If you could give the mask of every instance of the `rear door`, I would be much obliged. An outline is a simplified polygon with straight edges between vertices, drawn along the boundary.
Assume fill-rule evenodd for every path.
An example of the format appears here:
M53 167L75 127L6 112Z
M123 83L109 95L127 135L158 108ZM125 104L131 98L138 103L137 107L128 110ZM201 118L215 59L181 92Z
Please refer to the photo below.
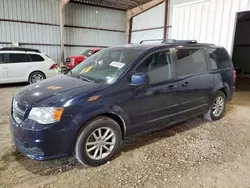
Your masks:
M213 74L210 72L208 72L207 56L204 48L198 48L194 47L192 48L176 48L175 52L176 60L177 71L178 81L178 94L179 98L178 103L178 112L180 119L186 119L190 117L201 113L207 110L212 100L213 80Z
M7 64L5 62L6 54L0 54L0 83L7 83L8 79L8 75Z
M8 79L12 82L21 82L28 81L28 77L27 75L29 72L30 67L31 69L30 62L30 61L26 53L9 53L7 60L8 66Z

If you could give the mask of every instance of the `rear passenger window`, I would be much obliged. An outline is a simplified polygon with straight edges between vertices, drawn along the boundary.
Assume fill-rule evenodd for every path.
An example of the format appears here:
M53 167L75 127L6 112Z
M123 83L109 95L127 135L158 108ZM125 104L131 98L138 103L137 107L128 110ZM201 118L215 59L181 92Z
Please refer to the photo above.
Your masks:
M33 62L39 62L44 61L44 58L39 55L33 54L28 54L29 58L30 56L30 61Z
M149 77L150 83L151 84L163 82L168 80L172 78L173 76L173 66L172 61L169 50L165 50L167 51L158 52L150 56L145 60L137 67L136 72L140 72L147 73Z
M27 59L26 54L18 54L10 53L9 56L9 62L7 63L20 63L27 62Z
M177 64L177 68L178 76L192 75L193 74L202 73L206 71L207 70L207 66L205 56L204 50L202 49L176 49L176 53L178 61Z
M210 48L209 50L208 48L209 58L210 56L212 70L221 69L225 68L232 67L232 65L230 59L228 55L225 51L225 50L220 48L214 49Z

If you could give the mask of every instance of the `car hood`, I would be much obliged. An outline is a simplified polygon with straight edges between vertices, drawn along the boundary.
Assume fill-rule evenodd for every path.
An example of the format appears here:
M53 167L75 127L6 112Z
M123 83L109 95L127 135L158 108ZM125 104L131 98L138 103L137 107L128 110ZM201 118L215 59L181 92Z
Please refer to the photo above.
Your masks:
M82 58L86 59L86 56L80 55L74 55L72 56L67 57L70 59Z
M51 106L52 104L56 104L56 103L65 101L79 94L87 93L94 90L102 87L102 85L100 84L83 81L83 80L66 75L59 75L34 84L32 84L23 88L16 94L15 99L21 103L31 106L39 104L39 106Z

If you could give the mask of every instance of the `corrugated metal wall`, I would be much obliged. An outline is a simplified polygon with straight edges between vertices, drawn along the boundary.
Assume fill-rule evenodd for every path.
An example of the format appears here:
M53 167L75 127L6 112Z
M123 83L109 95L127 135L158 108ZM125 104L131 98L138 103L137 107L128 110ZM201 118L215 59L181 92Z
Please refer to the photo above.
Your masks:
M168 0L168 9L167 24L168 28L167 26L167 37L170 38L171 38L172 27L172 23L173 11L174 6L186 3L190 3L191 2L198 1L196 0Z
M50 56L57 62L60 58L59 18L58 11L58 1L54 0L0 0L0 39L1 47L6 46L11 46L11 42L16 42L21 43L21 47L27 47L36 48L46 53Z
M60 61L60 40L59 17L59 9L58 0L0 0L0 46L11 46L11 43L16 42L20 43L20 46L25 47L37 48L43 52L45 52L56 61ZM108 46L125 43L125 12L117 10L75 3L68 3L65 8L65 56L81 53L86 47L99 46Z
M134 17L132 21L131 41L131 43L138 43L142 40L153 39L162 39L163 37L164 24L165 8L165 2L164 2Z
M232 54L233 43L236 19L236 12L250 10L250 0L205 0L203 1L198 1L187 4L177 5L173 7L172 18L172 31L169 38L184 39L195 39L199 42L212 43L223 46Z
M66 6L65 11L66 18L65 21L65 40L66 46L65 54L66 56L81 53L86 47L103 46L110 46L125 43L125 11L122 11L93 6L85 5L77 3L70 3Z

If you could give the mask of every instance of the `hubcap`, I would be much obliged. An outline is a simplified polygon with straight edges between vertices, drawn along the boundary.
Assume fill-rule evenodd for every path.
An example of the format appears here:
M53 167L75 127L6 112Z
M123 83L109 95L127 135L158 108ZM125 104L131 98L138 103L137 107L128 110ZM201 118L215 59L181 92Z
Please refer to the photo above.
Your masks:
M40 74L34 74L32 77L32 83L34 83L40 81L44 79L42 75Z
M216 117L220 116L223 111L224 105L224 101L223 97L220 96L216 98L213 105L213 115Z
M112 129L105 127L101 127L103 128L99 128L92 132L88 139L87 138L86 146L85 146L87 154L91 159L98 160L102 159L108 156L112 151L115 145L116 139L116 137L114 132Z

